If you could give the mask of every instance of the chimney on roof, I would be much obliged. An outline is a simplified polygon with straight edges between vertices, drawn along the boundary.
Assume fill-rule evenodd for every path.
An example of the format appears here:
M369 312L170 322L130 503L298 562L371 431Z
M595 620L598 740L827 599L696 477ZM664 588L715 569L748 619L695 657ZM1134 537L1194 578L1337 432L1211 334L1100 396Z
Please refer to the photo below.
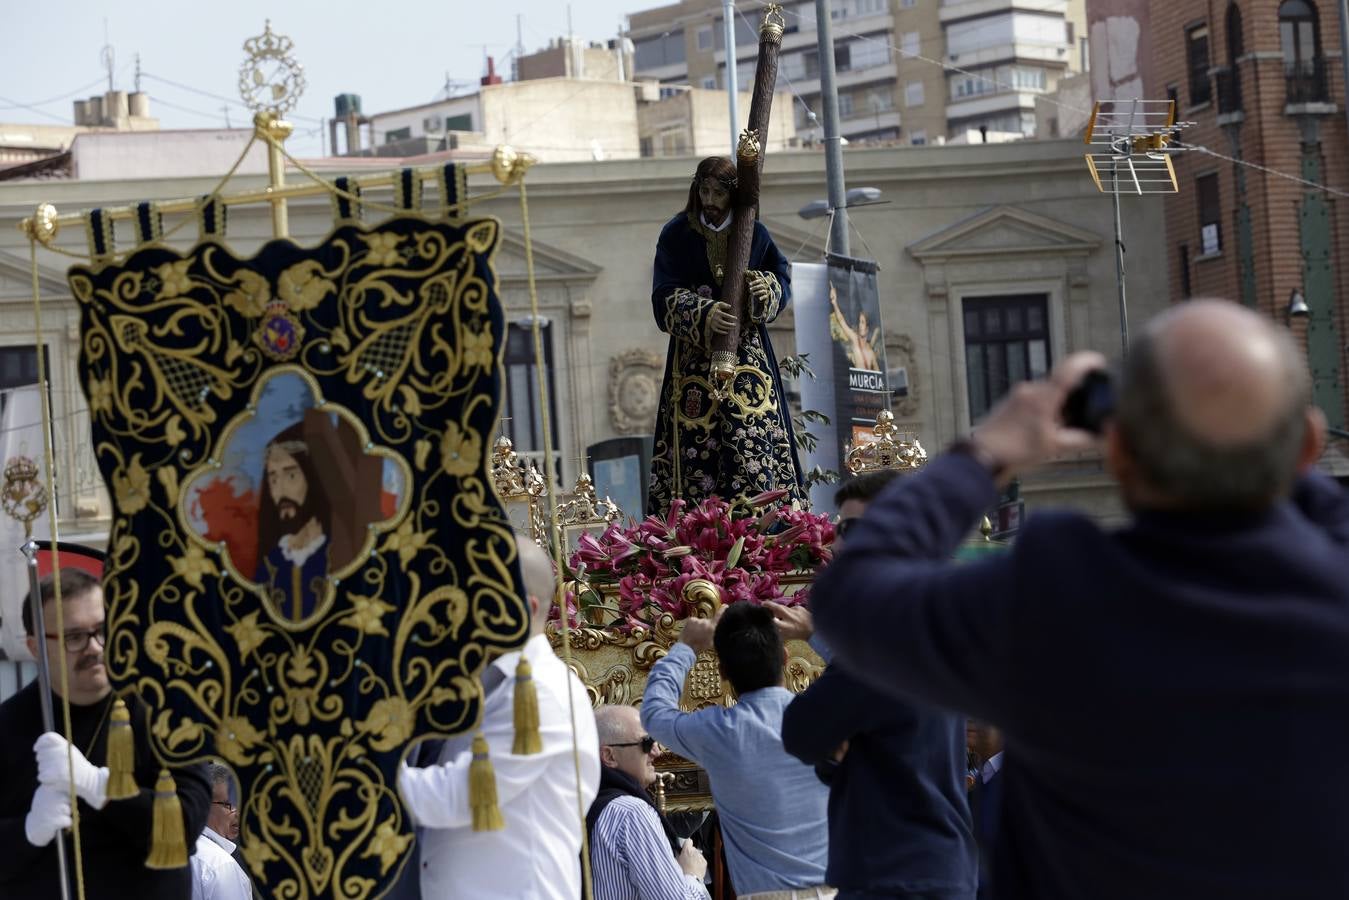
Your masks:
M503 80L499 74L495 71L494 59L490 54L487 58L487 73L482 77L480 82L482 86L501 84Z

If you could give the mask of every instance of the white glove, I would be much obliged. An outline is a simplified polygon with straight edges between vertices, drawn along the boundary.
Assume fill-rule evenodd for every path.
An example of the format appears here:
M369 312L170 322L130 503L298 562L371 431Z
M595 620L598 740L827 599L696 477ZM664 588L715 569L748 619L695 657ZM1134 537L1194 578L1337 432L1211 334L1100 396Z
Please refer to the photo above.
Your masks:
M38 765L38 776L41 783L66 792L73 781L77 796L95 809L102 809L107 802L106 791L109 774L107 767L96 767L76 748L70 745L64 737L53 732L48 732L41 735L34 744L34 752Z
M40 785L34 795L31 808L25 820L25 831L28 842L37 847L42 847L50 843L61 829L71 827L72 819L69 798L65 790L48 785Z

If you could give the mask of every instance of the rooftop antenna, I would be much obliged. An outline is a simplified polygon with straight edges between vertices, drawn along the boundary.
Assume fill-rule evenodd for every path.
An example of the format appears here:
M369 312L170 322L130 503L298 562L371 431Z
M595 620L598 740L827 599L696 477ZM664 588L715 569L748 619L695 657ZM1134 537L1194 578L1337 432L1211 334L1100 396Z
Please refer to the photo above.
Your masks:
M1178 193L1177 175L1170 157L1184 147L1171 145L1181 130L1194 123L1176 121L1176 104L1173 100L1157 101L1134 99L1098 101L1094 106L1084 141L1092 149L1086 156L1087 165L1099 191L1111 194L1113 203L1118 295L1122 347L1126 356L1128 351L1128 325L1120 201L1120 193L1141 194Z
M134 90L138 93L141 93L141 74L140 55L138 51L135 55Z
M101 58L103 63L107 70L108 84L108 92L114 91L115 53L114 49L110 43L108 29L108 19L104 18L104 23L105 42L101 50Z
M522 24L523 18L522 14L517 13L516 19L517 33L517 40L514 57L512 61L512 81L520 81L519 64L519 60L525 53L522 34Z

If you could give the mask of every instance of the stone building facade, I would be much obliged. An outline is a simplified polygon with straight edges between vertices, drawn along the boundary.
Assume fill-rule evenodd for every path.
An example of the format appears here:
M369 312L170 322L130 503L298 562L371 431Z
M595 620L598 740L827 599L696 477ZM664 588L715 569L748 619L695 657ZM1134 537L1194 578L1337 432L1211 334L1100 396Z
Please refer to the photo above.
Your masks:
M889 203L854 211L855 251L878 259L888 364L907 369L910 391L894 403L900 425L936 450L965 432L1006 384L1086 347L1116 354L1119 338L1109 201L1094 188L1074 140L902 150L850 150L845 157L850 185L878 187ZM529 211L552 390L556 443L563 480L569 485L588 446L608 438L649 432L667 340L653 322L649 298L654 242L662 224L683 205L696 159L683 158L541 165L529 173ZM68 258L39 254L46 340L51 352L59 463L67 473L61 514L66 535L97 542L106 529L109 510L87 443L87 408L77 381L78 315L63 275ZM15 223L44 200L62 210L205 194L214 177L165 180L12 182L0 184L0 355L30 352L34 342L27 249ZM513 328L508 337L506 406L518 447L535 453L541 443L528 342L529 306L519 200L510 194L481 202L474 211L503 220L505 238L497 259L502 294ZM823 158L815 152L772 155L764 183L762 217L785 254L797 261L820 261L824 249L823 220L801 220L796 211L824 194ZM1154 262L1165 257L1161 201L1129 206L1131 321L1140 322L1168 302L1166 272ZM1026 479L1022 489L1029 506L1069 501L1111 519L1119 513L1098 459L1086 458L1060 464ZM237 253L250 254L270 235L265 207L235 207L229 215L229 243ZM328 198L293 200L289 216L294 240L317 242L332 225ZM790 310L772 326L780 356L794 350L794 322ZM994 315L1008 327L1016 315L1023 333L1014 346L988 329ZM59 243L75 253L87 249L80 229L66 229ZM494 185L488 176L474 176L472 190L483 194ZM232 187L259 187L262 179L246 175ZM190 225L176 239L189 243L196 231ZM1007 363L1012 348L1027 365ZM120 244L131 240L119 223Z

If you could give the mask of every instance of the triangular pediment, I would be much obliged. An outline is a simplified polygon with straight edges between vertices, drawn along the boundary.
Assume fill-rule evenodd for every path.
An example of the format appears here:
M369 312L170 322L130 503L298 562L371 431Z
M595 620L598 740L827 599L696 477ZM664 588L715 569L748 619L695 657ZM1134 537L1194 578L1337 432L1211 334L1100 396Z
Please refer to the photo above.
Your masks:
M5 250L0 250L0 302L32 301L32 278L30 261L27 257ZM56 269L39 262L38 270L40 291L43 298L69 297L70 293L63 269ZM44 255L50 258L61 259L48 252L39 250L39 261Z
M910 245L907 249L911 256L920 261L938 260L943 258L1046 254L1059 255L1084 255L1095 251L1102 243L1101 236L1076 226L1016 207L998 206L983 211L934 233Z
M827 229L816 228L813 232L779 220L763 217L761 221L769 232L780 251L791 262L823 262L826 248Z
M533 239L532 254L536 281L548 281L584 284L593 282L602 271L600 267L583 258ZM499 279L506 284L523 283L527 278L527 261L523 237L508 231L503 231L495 260Z

